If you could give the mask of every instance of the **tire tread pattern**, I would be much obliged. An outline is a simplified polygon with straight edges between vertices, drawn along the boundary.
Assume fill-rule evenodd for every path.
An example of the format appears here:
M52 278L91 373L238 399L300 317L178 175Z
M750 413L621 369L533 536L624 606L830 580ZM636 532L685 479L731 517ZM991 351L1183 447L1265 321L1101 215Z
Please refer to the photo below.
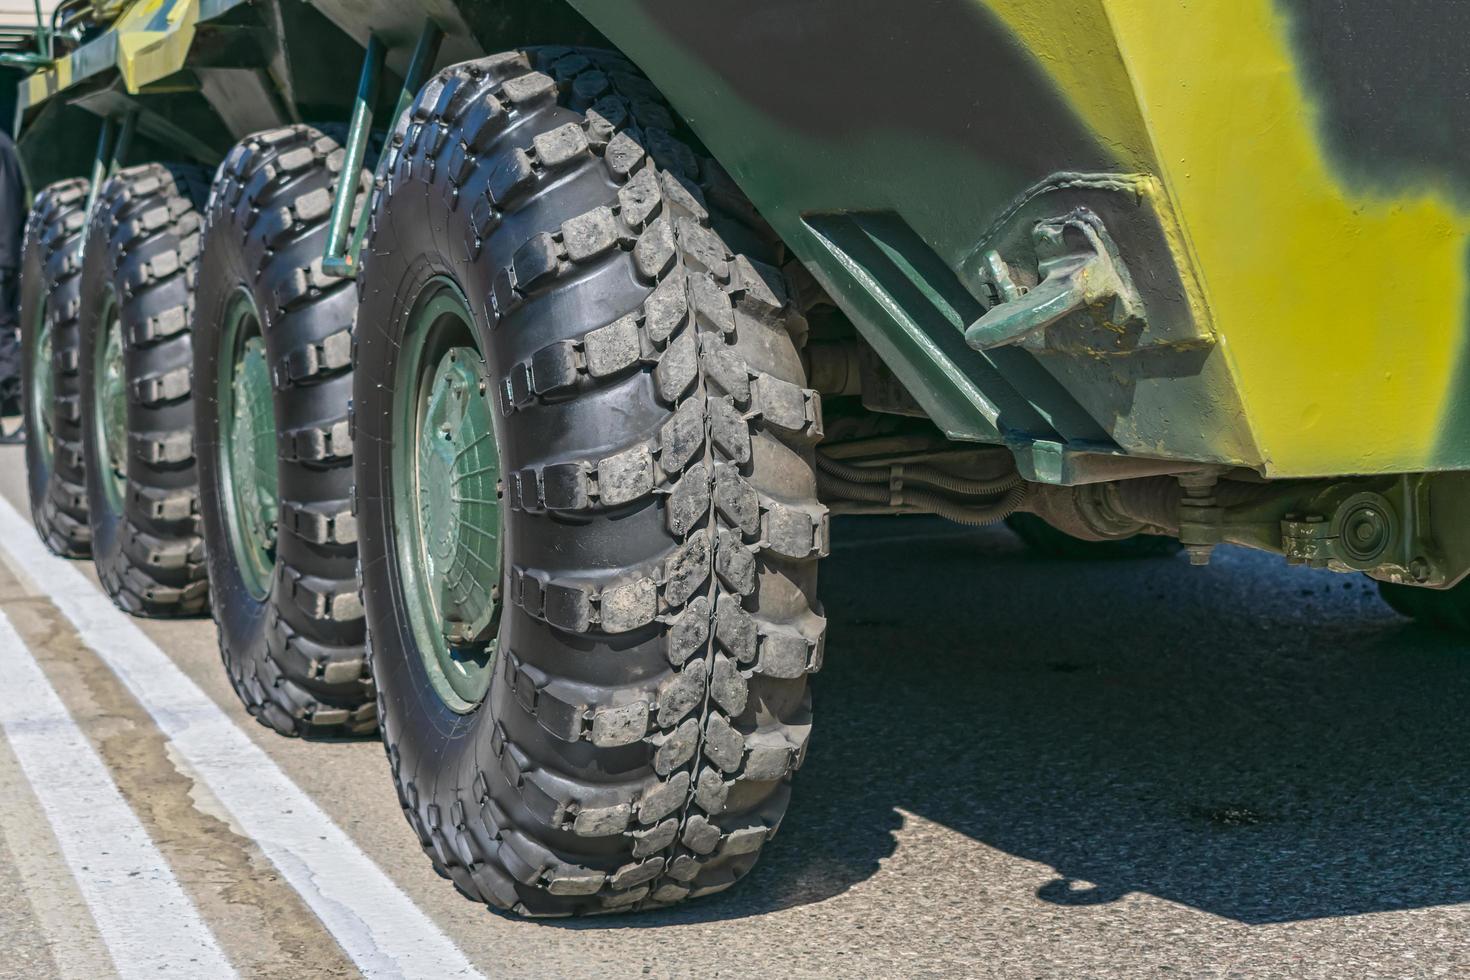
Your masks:
M437 868L468 894L523 914L558 915L659 906L726 888L747 871L780 822L811 731L807 677L821 666L825 623L814 597L816 560L827 552L828 520L814 493L813 448L822 431L820 397L805 386L794 341L805 332L776 270L726 248L715 219L750 220L715 207L731 198L729 180L693 149L654 87L617 54L536 48L447 68L427 85L391 140L373 217L437 189L451 210L464 212L464 250L478 258L508 216L545 203L581 168L601 168L618 190L609 200L517 245L485 300L496 331L534 330L521 312L613 262L647 285L643 303L574 339L548 344L506 367L497 400L510 425L525 414L552 412L597 388L642 377L665 408L661 424L596 457L530 458L505 476L503 506L522 521L604 520L652 506L661 512L668 543L655 558L593 574L511 562L506 601L547 637L656 637L661 661L623 684L590 681L562 664L503 647L487 703L504 707L464 784L406 762L395 717L385 703L385 744L405 813ZM480 167L490 171L483 196L460 200L461 184ZM539 121L554 108L577 110L582 121L555 125Z
M116 290L126 372L128 463L115 549L93 549L99 580L118 606L132 614L148 616L194 615L206 608L208 584L199 519L191 417L192 386L188 366L191 337L188 329L199 250L201 218L198 208L207 185L207 175L196 167L151 163L120 170L101 187L88 232L83 277L88 284L108 279ZM96 501L104 475L88 473L89 497ZM93 539L97 543L100 514L92 511ZM158 507L160 496L172 497L169 506ZM90 427L88 411L83 410L84 430ZM92 356L84 341L81 357ZM83 390L83 405L90 404L89 393ZM84 306L101 300L83 297Z
M81 444L78 366L81 245L85 232L89 180L69 179L49 185L37 194L24 230L21 314L23 336L33 344L32 327L39 314L36 304L47 303L45 315L51 319L53 390L55 405L52 464L46 468L36 444L27 445L27 461L30 472L32 517L40 537L50 550L63 557L84 558L90 556L91 532L88 520L84 465ZM25 404L27 434L32 440L39 429L39 420L30 418L31 404L27 393ZM28 381L23 387L28 394L31 360L28 348L23 359Z
M361 600L354 568L357 534L350 503L352 451L347 415L350 407L353 299L350 281L322 274L321 254L333 196L346 156L337 141L313 126L293 125L248 136L229 153L216 174L206 211L205 247L235 249L242 253L266 334L279 435L278 468L280 491L276 573L267 602L263 636L231 640L222 603L256 600L216 594L212 608L224 662L237 695L258 721L287 736L369 735L377 728L377 707L364 650ZM281 418L305 418L309 424L282 424ZM372 187L363 173L359 194ZM233 555L221 555L212 560L233 563ZM201 431L218 425L201 421Z

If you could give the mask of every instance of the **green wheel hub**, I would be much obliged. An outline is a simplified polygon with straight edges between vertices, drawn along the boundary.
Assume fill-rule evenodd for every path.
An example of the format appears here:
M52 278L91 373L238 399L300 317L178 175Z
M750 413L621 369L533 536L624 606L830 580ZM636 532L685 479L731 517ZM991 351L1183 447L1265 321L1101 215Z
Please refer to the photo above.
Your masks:
M489 686L500 614L501 530L499 499L500 468L488 371L475 338L472 316L460 292L450 283L435 279L416 306L404 338L394 399L393 508L397 537L397 559L416 640L437 694L453 709L467 712L480 702Z
M224 490L227 530L245 586L255 599L263 601L269 594L274 571L279 504L276 437L270 373L258 317L251 296L241 290L228 308L221 340L217 401L220 415L219 469Z
M32 350L29 377L30 417L35 421L38 431L29 434L39 449L44 464L49 467L53 461L55 416L52 336L50 320L44 299L40 304L33 335L35 339Z
M120 321L115 297L109 294L104 306L102 317L104 329L101 343L95 346L94 383L94 419L98 450L98 461L106 467L101 476L109 507L113 513L121 513L126 484L127 410L126 386Z

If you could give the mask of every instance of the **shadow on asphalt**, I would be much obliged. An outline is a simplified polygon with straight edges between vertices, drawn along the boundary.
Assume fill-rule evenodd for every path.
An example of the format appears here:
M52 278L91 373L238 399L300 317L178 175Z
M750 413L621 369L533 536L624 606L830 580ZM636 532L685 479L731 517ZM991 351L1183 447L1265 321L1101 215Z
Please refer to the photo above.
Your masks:
M872 876L893 848L906 811L1057 872L1034 897L1058 905L1097 905L1139 891L1247 923L1278 922L1470 901L1470 646L1392 614L1365 579L1288 568L1270 556L1223 548L1210 568L1192 569L1180 559L1096 564L1034 559L1004 529L965 531L924 519L848 519L836 523L834 557L824 565L823 592L830 624L826 664L817 681L815 737L782 829L749 879L729 892L663 913L562 923L573 928L632 927L734 918L825 900Z

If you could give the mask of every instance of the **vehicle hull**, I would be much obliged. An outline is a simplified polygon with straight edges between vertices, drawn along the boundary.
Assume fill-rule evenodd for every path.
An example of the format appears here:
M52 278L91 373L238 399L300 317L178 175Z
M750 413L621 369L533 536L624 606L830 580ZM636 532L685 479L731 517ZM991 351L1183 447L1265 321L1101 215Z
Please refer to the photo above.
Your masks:
M1198 5L1171 0L761 0L713 7L670 0L568 0L529 5L502 0L402 3L317 0L314 8L350 42L375 33L392 43L388 66L402 71L416 27L430 15L447 31L441 61L533 41L610 43L646 72L922 407L952 438L1010 444L1031 478L1073 483L1185 461L1245 466L1276 478L1470 469L1470 76L1462 71L1470 8L1425 2L1401 5L1390 19L1366 0L1324 5L1281 0ZM22 84L20 117L34 121L58 95L95 114L165 99L190 72L219 89L220 41L200 42L208 24L242 24L256 7L228 0L145 0L127 9L113 29ZM1141 317L1129 327L1049 329L1002 348L975 350L964 332L998 300L993 254L1033 286L1042 274L1030 241L1039 222L1082 211L1109 235L1140 294ZM58 125L23 149L51 179L86 165L68 163ZM174 140L198 157L247 121L175 128ZM307 27L260 23L282 49L310 50ZM255 115L287 120L301 108L266 92ZM300 89L331 87L321 68L293 70ZM357 65L328 66L347 105ZM139 133L167 143L167 114ZM267 50L254 78L281 78Z

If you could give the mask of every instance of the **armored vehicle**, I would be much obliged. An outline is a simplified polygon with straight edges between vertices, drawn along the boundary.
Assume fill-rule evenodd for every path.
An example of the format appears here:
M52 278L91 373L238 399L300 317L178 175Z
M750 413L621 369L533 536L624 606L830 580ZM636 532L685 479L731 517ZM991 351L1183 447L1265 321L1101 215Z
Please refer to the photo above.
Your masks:
M468 896L534 916L649 908L724 889L748 872L780 824L813 727L809 682L829 651L816 577L838 514L931 514L968 526L1020 519L1032 540L1109 545L1147 535L1203 564L1226 542L1377 580L1399 610L1464 627L1470 547L1470 79L1463 67L1470 6L1252 0L1201 5L1162 0L746 0L66 0L6 62L28 71L18 90L19 143L35 193L22 272L29 480L35 527L55 552L90 559L118 605L144 616L213 613L225 668L248 711L284 736L380 733L405 815L434 865Z

